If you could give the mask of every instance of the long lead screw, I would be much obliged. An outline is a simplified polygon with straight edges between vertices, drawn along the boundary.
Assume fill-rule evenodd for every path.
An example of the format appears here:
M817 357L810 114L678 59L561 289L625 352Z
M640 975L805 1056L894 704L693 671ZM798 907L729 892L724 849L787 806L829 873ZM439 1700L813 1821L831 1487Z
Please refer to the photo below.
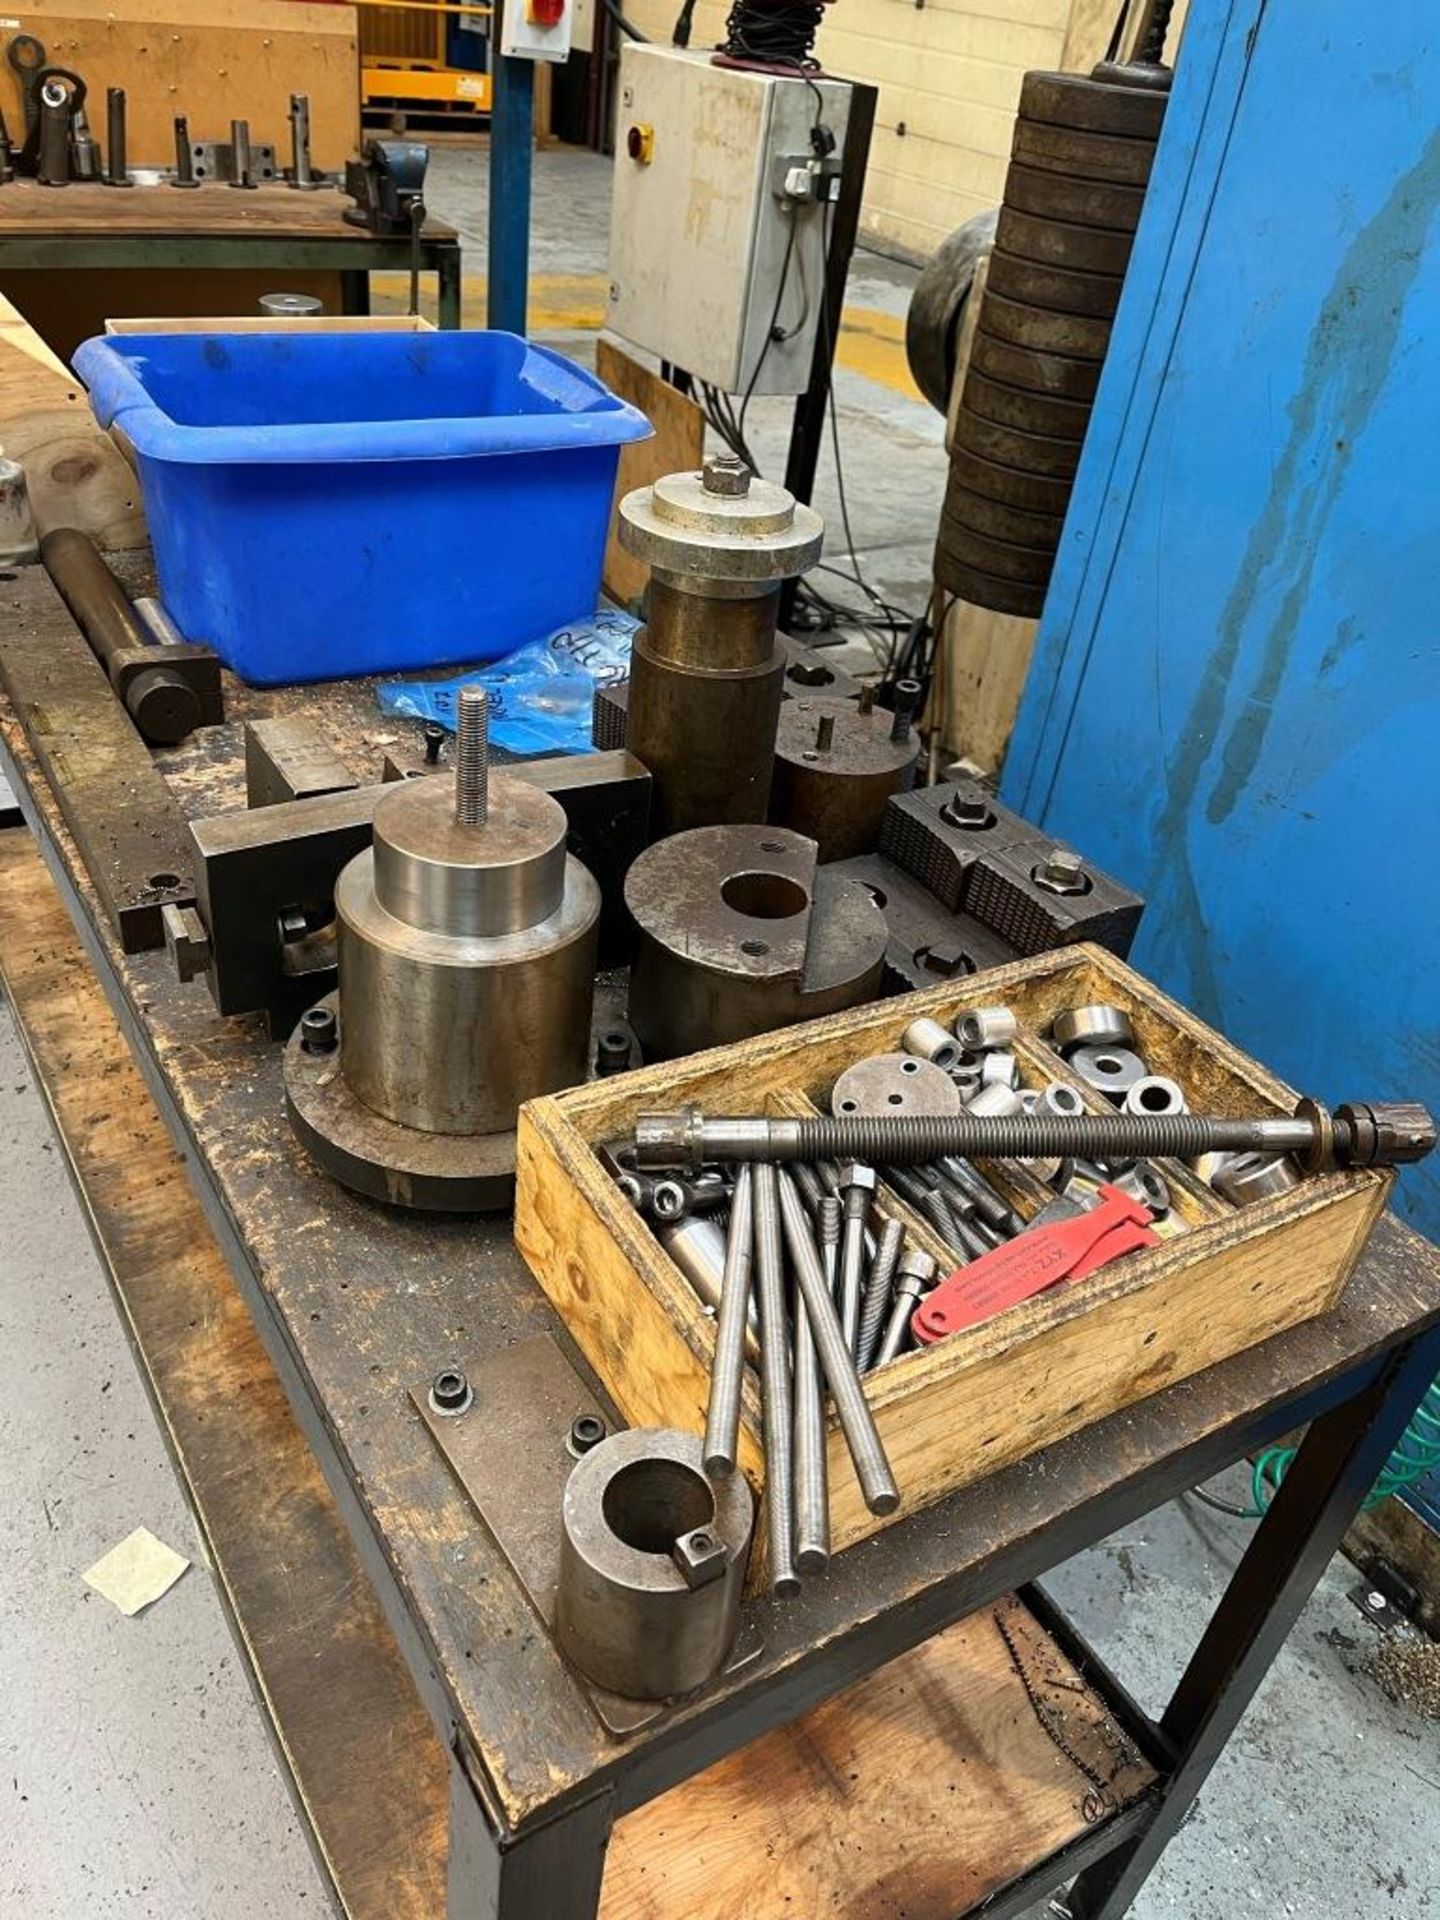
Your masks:
M786 1237L823 1372L831 1390L863 1495L870 1512L884 1516L898 1508L900 1495L833 1302L826 1288L824 1270L799 1197L787 1174L777 1170L779 1202Z
M778 1596L792 1596L801 1588L794 1557L794 1473L789 1342L784 1289L784 1264L781 1237L777 1169L762 1162L756 1166L754 1184L756 1278L760 1312L763 1433L765 1456L765 1503L768 1519L770 1589Z
M712 1475L723 1478L735 1470L745 1355L745 1340L753 1258L753 1169L747 1164L739 1169L731 1208L704 1443L704 1467Z
M798 1286L794 1304L795 1343L794 1358L794 1447L796 1499L796 1559L800 1572L808 1575L823 1572L829 1561L831 1548L823 1384L808 1310Z
M488 695L484 688L472 685L460 689L457 705L456 790L456 821L463 826L483 826L488 817Z

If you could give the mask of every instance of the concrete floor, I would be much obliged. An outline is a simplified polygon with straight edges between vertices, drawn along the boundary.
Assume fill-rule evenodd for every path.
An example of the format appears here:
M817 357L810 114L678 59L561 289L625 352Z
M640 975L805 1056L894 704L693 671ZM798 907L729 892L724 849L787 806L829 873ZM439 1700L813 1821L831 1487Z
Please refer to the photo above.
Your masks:
M325 1899L240 1671L217 1599L7 1013L0 1010L0 1436L10 1537L0 1563L0 1908L4 1920L277 1920L326 1910ZM1139 1920L1226 1920L1249 1913L1314 1920L1415 1920L1440 1912L1440 1732L1385 1696L1366 1669L1379 1637L1348 1600L1352 1571L1333 1566L1199 1805L1134 1910ZM1147 1706L1158 1709L1248 1535L1249 1526L1179 1502L1058 1570L1051 1587ZM843 364L837 385L858 552L878 587L909 605L922 605L943 466L939 419L907 394L891 355L880 354L867 374ZM579 352L593 344L594 282L604 267L605 168L584 154L541 155L536 200L535 263L547 334ZM81 1571L142 1522L198 1563L149 1613L126 1621L82 1584ZM911 275L890 263L862 255L851 283L853 345L892 343ZM484 171L482 157L448 149L437 155L432 204L459 224L483 263ZM784 443L784 403L756 403L756 439L767 462ZM834 489L828 473L818 503L829 513Z

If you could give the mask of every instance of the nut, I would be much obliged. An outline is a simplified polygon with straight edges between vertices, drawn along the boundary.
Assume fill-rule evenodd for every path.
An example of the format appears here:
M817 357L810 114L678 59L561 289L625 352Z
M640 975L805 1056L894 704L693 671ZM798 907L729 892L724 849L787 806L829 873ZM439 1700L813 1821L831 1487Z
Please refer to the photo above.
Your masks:
M991 830L997 823L997 816L981 798L957 795L939 808L940 818L953 827L968 832L981 832Z
M717 454L706 458L702 472L703 485L706 492L731 497L743 497L749 493L752 471L746 461L732 454Z

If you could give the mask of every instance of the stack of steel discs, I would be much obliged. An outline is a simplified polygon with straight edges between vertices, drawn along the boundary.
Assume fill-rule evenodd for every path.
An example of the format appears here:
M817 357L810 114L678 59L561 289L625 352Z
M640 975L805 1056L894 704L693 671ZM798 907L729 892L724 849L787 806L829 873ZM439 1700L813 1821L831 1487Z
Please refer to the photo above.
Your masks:
M1166 68L1104 64L1091 76L1033 71L1024 79L1002 209L952 439L951 467L934 563L937 584L967 601L1001 612L1037 617L1042 609L1166 106Z

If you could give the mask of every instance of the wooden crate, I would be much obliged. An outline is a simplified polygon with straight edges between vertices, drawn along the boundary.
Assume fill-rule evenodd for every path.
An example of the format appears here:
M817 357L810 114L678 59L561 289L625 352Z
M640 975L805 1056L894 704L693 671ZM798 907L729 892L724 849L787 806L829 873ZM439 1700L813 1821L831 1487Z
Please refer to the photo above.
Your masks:
M836 1074L857 1059L897 1047L903 1027L923 1012L949 1022L963 1009L1006 1003L1022 1022L1017 1048L1025 1085L1068 1080L1097 1112L1104 1106L1042 1039L1055 1012L1101 999L1127 1009L1152 1070L1178 1079L1196 1112L1237 1116L1293 1113L1296 1093L1110 954L1087 944L1040 956L929 990L530 1102L519 1115L516 1239L521 1251L628 1422L702 1431L715 1329L685 1279L603 1169L592 1147L630 1132L638 1113L696 1102L710 1114L798 1111L825 1099ZM866 1510L832 1409L829 1426L832 1523L837 1550L1108 1415L1326 1310L1336 1301L1385 1202L1391 1175L1369 1170L1316 1176L1288 1194L1236 1211L1180 1165L1161 1161L1175 1200L1175 1223L1160 1243L869 1375L866 1390L903 1494L898 1513L881 1520ZM758 1490L763 1489L759 1382L746 1373L739 1458ZM1035 1210L1041 1190L1023 1168L992 1170L1025 1215ZM939 1252L928 1228L882 1190L880 1208L907 1217L918 1240Z

